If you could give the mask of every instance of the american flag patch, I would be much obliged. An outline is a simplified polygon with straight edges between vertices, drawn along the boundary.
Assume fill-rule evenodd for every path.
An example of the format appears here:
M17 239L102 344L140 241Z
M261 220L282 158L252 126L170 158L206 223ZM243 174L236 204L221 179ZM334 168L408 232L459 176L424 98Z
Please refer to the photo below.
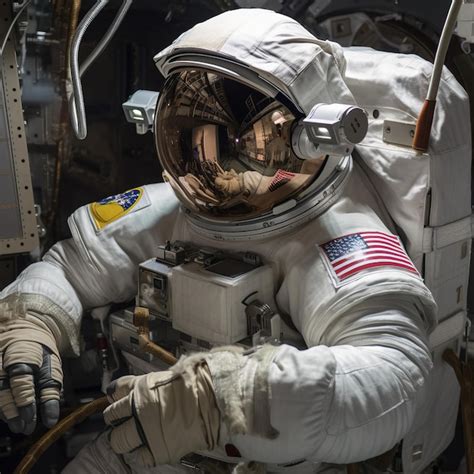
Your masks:
M323 252L327 265L335 279L337 286L365 271L383 267L391 267L400 269L411 273L419 277L419 273L402 246L398 237L387 233L386 232L363 232L347 235L328 242L320 246Z
M290 172L279 169L275 175L269 187L269 191L272 192L291 181L295 176L295 174Z

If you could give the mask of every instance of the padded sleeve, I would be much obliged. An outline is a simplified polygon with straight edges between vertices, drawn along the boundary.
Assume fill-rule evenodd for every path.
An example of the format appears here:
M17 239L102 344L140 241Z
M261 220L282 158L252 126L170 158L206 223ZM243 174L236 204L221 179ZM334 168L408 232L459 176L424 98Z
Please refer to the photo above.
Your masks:
M126 212L104 225L98 226L94 218L92 205L82 206L70 217L68 223L74 238L56 243L45 255L43 261L33 264L23 271L19 278L0 293L0 300L15 305L17 310L27 310L39 313L46 322L50 317L60 329L59 339L61 348L77 353L79 349L78 338L83 310L107 305L112 302L122 302L132 298L136 293L138 267L139 263L153 256L156 246L170 239L178 209L178 203L168 184L163 183L136 188L141 191L141 202L130 212Z
M384 298L356 308L340 319L338 328L334 328L334 337L327 341L331 345L319 345L303 351L283 345L275 355L268 372L270 391L270 413L272 425L280 434L273 440L244 435L233 436L232 441L246 458L263 462L286 463L304 460L342 464L365 460L389 451L407 432L413 420L415 403L432 365L423 322L415 305L398 300Z

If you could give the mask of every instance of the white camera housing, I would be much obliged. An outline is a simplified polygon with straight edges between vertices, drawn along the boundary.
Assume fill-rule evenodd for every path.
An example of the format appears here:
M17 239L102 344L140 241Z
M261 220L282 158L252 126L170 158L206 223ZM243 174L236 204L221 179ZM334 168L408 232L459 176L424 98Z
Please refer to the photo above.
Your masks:
M335 155L347 155L351 153L355 145L361 142L366 136L368 129L368 119L364 110L356 106L341 104L316 104L306 118L296 128L294 132L293 147L297 155L304 159L310 159L322 154Z
M125 103L121 104L127 121L131 123L135 123L137 134L143 135L152 129L157 101L158 101L159 93L154 91L142 90L137 90Z

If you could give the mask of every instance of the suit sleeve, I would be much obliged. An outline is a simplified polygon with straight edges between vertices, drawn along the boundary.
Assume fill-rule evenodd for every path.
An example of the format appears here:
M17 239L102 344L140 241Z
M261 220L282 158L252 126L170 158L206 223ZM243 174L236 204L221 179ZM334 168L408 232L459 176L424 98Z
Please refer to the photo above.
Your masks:
M138 264L152 256L156 245L170 239L178 209L177 200L167 184L157 184L138 188L141 202L131 201L135 207L127 212L126 206L104 209L94 213L93 204L79 208L68 220L73 238L55 244L45 255L42 261L31 265L21 273L18 279L0 293L0 302L11 307L17 312L34 312L45 322L52 321L51 327L54 331L62 352L79 353L79 332L83 311L116 302L128 301L136 294ZM116 212L117 208L123 210L122 214Z

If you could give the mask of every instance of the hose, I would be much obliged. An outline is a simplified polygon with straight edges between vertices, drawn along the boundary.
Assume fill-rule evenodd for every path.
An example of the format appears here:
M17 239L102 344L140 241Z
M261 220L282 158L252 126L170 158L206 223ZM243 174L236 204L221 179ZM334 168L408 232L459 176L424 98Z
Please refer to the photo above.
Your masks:
M70 54L70 59L71 77L74 96L71 109L71 120L74 131L78 139L84 139L87 135L87 126L82 86L80 76L79 62L78 55L81 42L86 31L92 22L108 3L108 0L97 0L96 4L87 12L77 28L72 42Z
M87 71L90 66L104 50L107 46L112 38L115 34L121 24L133 2L133 0L123 0L123 1L114 19L106 32L94 49L84 61L80 67L80 73L79 73L81 77Z
M86 15L77 29L71 48L71 57L70 61L73 90L70 100L70 108L72 125L77 138L83 140L87 135L87 123L82 88L81 77L104 50L116 32L123 20L131 5L134 0L123 0L123 1L114 19L106 32L94 49L79 68L78 57L79 49L84 33L92 22L109 1L107 0L98 0L96 4Z
M150 354L171 366L177 362L177 358L173 354L151 341L149 337L150 330L149 325L150 316L147 308L137 306L134 312L133 323L136 328L137 326L138 337L142 350Z
M443 29L435 59L433 71L426 99L432 101L436 100L441 79L444 64L451 39L456 25L459 12L463 2L463 0L453 0Z
M77 424L83 421L90 416L104 410L109 404L108 398L104 396L80 407L72 413L60 421L36 442L30 449L16 468L13 474L27 474L31 469L43 453L67 431Z

